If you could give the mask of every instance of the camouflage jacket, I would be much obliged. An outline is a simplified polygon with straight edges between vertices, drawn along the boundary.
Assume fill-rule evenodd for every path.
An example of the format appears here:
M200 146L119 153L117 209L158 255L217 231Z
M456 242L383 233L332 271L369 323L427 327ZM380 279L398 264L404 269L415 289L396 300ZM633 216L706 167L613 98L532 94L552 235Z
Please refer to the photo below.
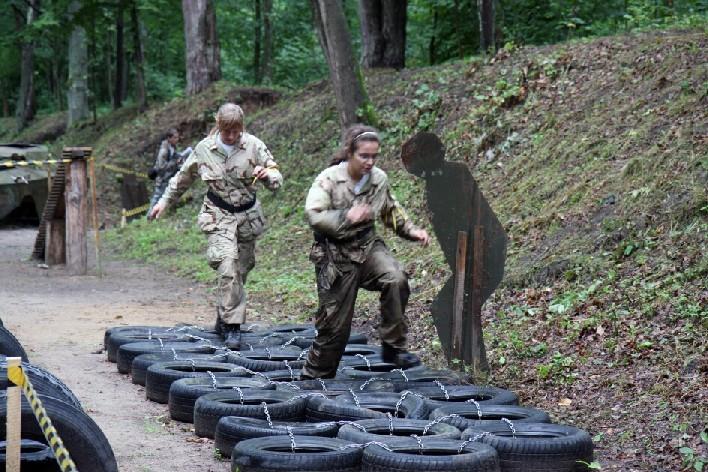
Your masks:
M218 144L215 135L208 136L199 143L170 182L160 201L170 205L177 201L197 177L201 178L210 190L232 205L239 206L247 204L256 198L256 184L262 182L269 190L277 190L282 184L283 179L280 172L275 168L276 164L270 152L262 141L254 136L244 132L239 142L229 156ZM265 167L270 167L267 181L254 180L253 170L258 165ZM205 207L214 206L205 196Z
M154 167L157 171L156 184L158 186L170 179L178 170L178 166L179 156L174 148L169 144L167 140L163 140L160 145Z
M360 263L364 261L371 243L377 239L375 231L375 220L380 219L384 225L394 230L400 236L413 241L412 232L418 229L410 220L402 207L391 193L386 173L377 167L373 168L367 181L357 194L355 190L356 182L349 176L346 162L327 168L316 178L307 196L305 208L306 217L313 230L327 238L329 248L321 241L314 244L309 258L316 264L321 263L330 251L334 263L351 261ZM353 225L346 218L346 214L350 208L357 204L367 204L371 206L374 219Z

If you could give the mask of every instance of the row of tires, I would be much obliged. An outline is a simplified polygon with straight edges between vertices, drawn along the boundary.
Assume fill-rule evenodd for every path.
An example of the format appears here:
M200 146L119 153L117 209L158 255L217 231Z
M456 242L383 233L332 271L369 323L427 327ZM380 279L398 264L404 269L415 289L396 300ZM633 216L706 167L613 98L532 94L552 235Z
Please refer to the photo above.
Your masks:
M118 468L112 448L102 431L83 409L77 397L62 381L50 372L28 362L28 357L22 345L6 327L0 325L0 438L6 438L7 409L6 392L10 384L7 375L7 357L19 357L23 358L22 369L37 393L47 414L78 470L83 471L108 472L117 472ZM23 395L21 406L21 450L20 467L23 472L57 472L61 470L36 418L30 405ZM6 441L0 441L0 470L4 470L6 462Z
M353 335L335 379L299 381L299 375L308 347L316 334L311 326L291 325L270 329L258 328L245 335L244 349L238 352L226 350L216 333L189 326L165 327L125 327L108 329L104 340L109 360L117 361L118 371L130 375L133 382L144 385L147 399L167 404L172 420L193 423L196 436L215 439L215 447L222 456L231 457L232 470L248 471L289 470L331 470L333 466L347 470L395 471L408 470L580 471L593 459L593 445L589 435L578 428L550 423L549 414L537 409L519 406L515 393L495 387L468 385L455 372L418 367L404 371L382 361L379 347L367 345L364 336Z

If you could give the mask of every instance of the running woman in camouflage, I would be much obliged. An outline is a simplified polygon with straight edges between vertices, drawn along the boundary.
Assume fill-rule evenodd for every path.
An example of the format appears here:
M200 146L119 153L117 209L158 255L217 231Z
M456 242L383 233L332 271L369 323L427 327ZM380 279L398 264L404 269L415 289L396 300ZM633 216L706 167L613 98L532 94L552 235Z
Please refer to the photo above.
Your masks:
M413 224L391 192L386 173L375 165L380 150L380 138L373 128L356 124L347 131L344 145L327 168L315 180L308 194L305 207L306 217L314 232L315 242L309 255L316 269L319 304L315 322L318 334L309 352L306 364L301 375L303 379L333 378L349 337L358 288L381 292L380 298L382 319L379 329L382 344L384 361L394 363L403 369L420 364L418 357L406 351L407 321L404 314L410 291L407 276L376 232L374 223L378 220L404 238L427 246L430 240L428 233Z
M174 204L193 182L198 178L204 181L208 190L197 219L198 226L208 236L207 258L210 266L218 272L218 289L217 326L225 331L227 348L240 349L240 327L246 320L246 294L243 286L248 274L255 264L255 242L265 229L266 222L256 192L258 181L272 192L281 186L283 179L271 154L263 142L254 136L244 131L244 115L240 106L226 102L216 113L216 126L208 136L198 144L179 171L170 181L165 192L150 214L150 218L159 218L170 205Z

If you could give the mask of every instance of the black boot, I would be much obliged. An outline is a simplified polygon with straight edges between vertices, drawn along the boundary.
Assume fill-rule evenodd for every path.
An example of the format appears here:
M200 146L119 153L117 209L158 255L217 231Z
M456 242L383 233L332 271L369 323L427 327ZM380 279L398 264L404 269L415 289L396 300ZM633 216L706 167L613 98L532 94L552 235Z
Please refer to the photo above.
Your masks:
M218 305L216 308L216 317L215 326L214 328L216 333L222 336L226 335L225 334L224 324L221 318L220 308Z
M241 344L241 335L240 324L225 324L224 328L226 335L224 343L228 349L235 350L240 350Z
M386 343L382 343L382 361L393 364L402 369L406 369L418 366L422 363L418 357L418 356L403 349L396 348Z

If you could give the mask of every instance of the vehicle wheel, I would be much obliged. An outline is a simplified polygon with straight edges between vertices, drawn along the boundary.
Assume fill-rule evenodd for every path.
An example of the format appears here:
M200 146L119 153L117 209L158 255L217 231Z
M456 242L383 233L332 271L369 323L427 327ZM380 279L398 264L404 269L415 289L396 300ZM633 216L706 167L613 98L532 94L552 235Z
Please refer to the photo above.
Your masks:
M118 472L117 464L112 450L104 434L94 421L82 411L60 400L50 397L39 395L46 411L54 426L77 467L80 471L103 472ZM27 401L23 399L21 409L22 438L41 442L45 440L39 425ZM6 401L3 391L0 395L0 437L6 437Z
M6 327L0 327L0 354L10 357L20 357L25 362L29 362L28 357L22 345L12 333Z
M580 461L588 463L592 462L593 454L593 444L590 435L586 432L577 428L565 425L542 423L526 423L520 422L514 425L514 433L508 426L494 425L479 425L464 431L462 437L465 441L475 439L496 449L499 457L502 470L511 472L532 471L555 472L572 472L589 470Z
M169 342L161 344L155 341L144 341L140 342L125 344L119 347L116 358L118 371L123 374L130 374L133 360L139 355L147 353L164 352L171 353L174 359L176 353L213 354L216 352L218 347L212 344L207 344L203 342Z
M21 451L20 462L21 472L60 472L60 469L52 451L49 446L41 442L27 439L21 439L20 447ZM0 441L0 470L6 470L6 441Z
M360 448L347 447L347 442L339 439L307 436L295 436L296 447L292 448L291 439L287 436L270 436L272 437L255 438L241 441L234 447L231 460L231 471L254 472L287 471L338 472L359 472L362 453Z
M266 419L265 409L262 404L265 403L271 419L286 420L300 420L303 416L306 399L283 392L271 390L264 390L246 389L241 392L233 391L212 393L199 397L195 403L194 410L194 424L196 436L213 438L217 423L223 416L242 416Z
M443 417L447 417L443 421L456 427L461 430L480 425L490 426L508 427L504 419L511 421L512 423L521 422L550 423L550 418L548 414L541 410L533 408L510 405L490 405L480 404L479 409L473 404L466 403L464 404L450 404L433 410L430 416L431 421ZM450 417L451 414L458 415L454 417Z
M414 434L419 436L432 437L443 439L458 439L462 436L459 429L449 424L439 423L434 424L429 420L415 420L396 418L382 418L380 419L360 420L356 422L358 426L346 424L341 427L337 435L341 439L351 441L355 443L364 444L371 441L379 441L387 444L392 441L407 440Z
M169 390L169 401L168 399L170 417L175 420L192 423L194 419L194 404L199 397L206 394L225 390L229 391L237 388L246 389L273 390L274 386L263 379L255 378L238 377L232 378L217 378L215 381L209 377L199 377L195 378L184 378L173 382Z
M340 395L333 399L324 398L320 396L314 396L308 399L306 413L308 421L324 421L353 420L386 417L386 412L397 418L418 419L426 418L427 410L424 400L413 395L407 395L401 400L402 395L391 393L362 393L354 392L356 398L350 393Z
M420 445L414 438L400 443L387 443L385 448L379 445L373 444L365 448L362 459L361 472L390 472L413 471L457 472L462 471L489 472L500 472L500 468L496 451L492 447L478 443L469 443L464 445L459 441L446 439L426 438L421 438Z
M430 410L449 404L470 402L468 400L474 400L481 404L518 405L518 396L511 391L491 386L459 385L452 386L414 387L408 389L408 390L422 395L428 399L427 402Z
M22 362L22 368L37 393L52 397L69 404L80 410L83 409L78 399L68 387L58 378L51 373L41 368L28 363ZM4 356L0 358L0 391L4 392L9 385L9 381L7 377L7 366L6 359Z
M147 370L145 390L147 399L160 403L167 404L169 399L169 391L171 383L182 378L201 377L206 377L210 378L212 374L215 378L224 377L243 377L248 375L241 366L225 363L198 360L194 361L169 361L152 364Z
M339 427L335 422L321 423L289 422L285 421L272 421L272 428L265 419L230 416L220 418L215 431L215 447L222 455L230 457L235 445L241 441L252 438L283 435L288 435L288 429L293 435L306 436L335 437Z
M141 354L134 359L131 365L131 377L132 383L144 386L146 381L147 369L153 364L158 362L175 361L173 360L190 362L192 360L198 360L224 363L226 357L216 352L213 354L194 354L190 353L184 354L178 352L176 360L172 352L161 352L156 353Z

